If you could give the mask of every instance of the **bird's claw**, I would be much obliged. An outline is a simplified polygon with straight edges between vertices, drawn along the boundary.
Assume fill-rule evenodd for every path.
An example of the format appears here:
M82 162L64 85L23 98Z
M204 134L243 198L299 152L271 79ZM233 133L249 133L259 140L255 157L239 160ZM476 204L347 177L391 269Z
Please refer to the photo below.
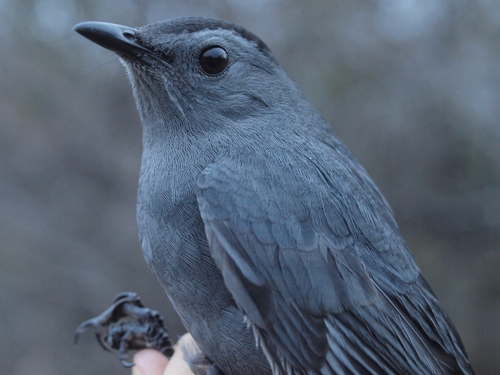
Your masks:
M129 361L128 350L138 350L146 348L154 348L170 358L174 351L166 329L164 327L164 322L163 318L157 311L144 307L140 298L136 293L130 292L124 292L117 295L113 304L101 314L80 324L76 330L75 335L75 342L77 342L78 338L83 332L92 327L98 342L105 350L109 351L118 350L120 361L124 367L132 367L133 363Z

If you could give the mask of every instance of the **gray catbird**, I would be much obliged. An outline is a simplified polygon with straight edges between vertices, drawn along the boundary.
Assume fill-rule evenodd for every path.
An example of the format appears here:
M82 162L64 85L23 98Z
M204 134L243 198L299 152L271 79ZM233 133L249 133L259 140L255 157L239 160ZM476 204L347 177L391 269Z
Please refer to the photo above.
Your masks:
M143 154L139 184L137 217L143 253L185 325L211 364L206 371L239 374L473 374L458 334L419 271L401 235L387 202L364 170L278 64L268 47L255 35L234 24L215 19L183 18L160 22L136 29L107 23L87 22L75 26L76 31L98 44L117 53L128 72L143 127Z

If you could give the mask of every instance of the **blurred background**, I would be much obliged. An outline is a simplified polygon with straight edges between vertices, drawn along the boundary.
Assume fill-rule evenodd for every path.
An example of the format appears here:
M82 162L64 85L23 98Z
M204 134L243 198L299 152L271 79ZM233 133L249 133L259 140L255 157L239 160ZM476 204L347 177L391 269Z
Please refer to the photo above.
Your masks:
M238 23L259 35L273 50L278 60L364 165L387 198L423 272L458 328L477 374L498 374L500 363L500 2L493 0L353 0L347 1L197 0L80 0L0 0L0 338L2 374L129 374L120 365L116 355L103 352L88 332L76 347L73 342L74 327L108 307L117 293L128 289L139 293L147 305L164 313L173 337L184 332L157 282L149 272L140 251L135 220L135 198L141 151L141 131L131 91L123 68L115 56L71 31L72 26L80 21L95 20L138 26L173 17L195 15L220 17Z

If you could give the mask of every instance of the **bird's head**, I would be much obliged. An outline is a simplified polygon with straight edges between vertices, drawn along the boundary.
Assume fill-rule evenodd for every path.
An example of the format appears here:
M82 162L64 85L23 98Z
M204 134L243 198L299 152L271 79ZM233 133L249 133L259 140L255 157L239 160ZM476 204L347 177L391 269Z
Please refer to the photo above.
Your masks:
M289 100L295 95L289 94L297 89L277 63L270 50L258 37L242 28L223 20L199 18L181 18L156 23L135 29L119 25L99 22L85 22L75 26L75 30L92 41L118 54L128 71L144 127L152 126L167 127L171 130L177 127L214 128L265 114L274 106Z

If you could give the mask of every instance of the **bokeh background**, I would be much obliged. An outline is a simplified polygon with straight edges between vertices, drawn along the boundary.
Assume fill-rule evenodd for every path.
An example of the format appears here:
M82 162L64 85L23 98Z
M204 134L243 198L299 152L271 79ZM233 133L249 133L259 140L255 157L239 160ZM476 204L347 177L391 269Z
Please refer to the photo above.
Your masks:
M498 374L500 355L500 2L493 0L358 0L340 1L148 0L0 0L0 357L2 374L128 374L119 364L116 355L102 352L89 332L75 347L72 334L78 323L103 311L119 291L136 290L148 305L164 313L174 337L183 332L162 291L142 260L135 221L135 198L141 150L141 129L126 75L115 56L74 33L70 28L79 21L98 20L137 26L167 18L192 15L215 16L239 23L263 38L289 73L370 173L391 204L403 232L424 273L459 330L477 374Z

